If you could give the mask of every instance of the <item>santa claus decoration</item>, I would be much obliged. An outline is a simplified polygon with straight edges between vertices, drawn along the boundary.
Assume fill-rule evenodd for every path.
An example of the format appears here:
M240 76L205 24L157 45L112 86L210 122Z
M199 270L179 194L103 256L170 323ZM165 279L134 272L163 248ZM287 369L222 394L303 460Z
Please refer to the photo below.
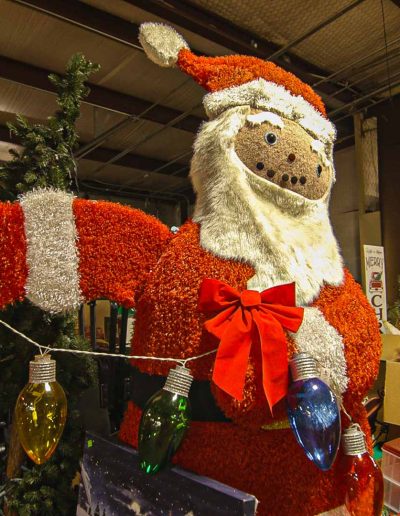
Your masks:
M190 175L197 197L193 217L174 235L160 222L138 210L116 204L78 199L57 190L36 191L24 195L18 203L0 205L2 229L0 236L0 306L25 298L51 313L76 308L83 302L105 297L127 307L136 307L137 316L132 348L135 355L184 359L205 354L202 358L185 363L194 379L190 389L191 424L172 462L254 495L259 501L257 515L317 515L343 507L346 493L345 472L340 465L343 453L335 433L327 466L307 456L288 420L288 389L297 373L289 374L289 363L293 357L308 357L329 386L329 394L363 430L371 447L369 427L362 401L377 374L380 352L380 338L376 317L360 287L345 268L329 221L328 205L335 174L333 156L335 128L327 118L323 101L307 84L270 62L248 56L200 57L193 54L181 36L170 27L155 23L142 24L139 38L148 57L162 67L176 66L208 90L203 102L209 120L201 126L195 141ZM137 448L140 421L145 404L163 385L177 361L134 360L133 365L133 391L119 435L122 440ZM342 412L342 428L349 426L349 418ZM364 515L372 514L372 497Z

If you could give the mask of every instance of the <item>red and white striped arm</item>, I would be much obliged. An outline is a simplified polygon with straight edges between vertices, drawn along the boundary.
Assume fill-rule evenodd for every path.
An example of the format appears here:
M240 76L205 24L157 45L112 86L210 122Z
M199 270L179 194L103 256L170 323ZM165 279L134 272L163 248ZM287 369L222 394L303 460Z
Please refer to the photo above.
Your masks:
M134 307L134 296L147 274L156 263L171 236L170 230L155 218L136 209L114 203L76 199L73 195L54 190L37 190L22 197L19 203L0 203L0 308L26 297L42 309L54 313L77 308L83 302L106 297L126 307Z

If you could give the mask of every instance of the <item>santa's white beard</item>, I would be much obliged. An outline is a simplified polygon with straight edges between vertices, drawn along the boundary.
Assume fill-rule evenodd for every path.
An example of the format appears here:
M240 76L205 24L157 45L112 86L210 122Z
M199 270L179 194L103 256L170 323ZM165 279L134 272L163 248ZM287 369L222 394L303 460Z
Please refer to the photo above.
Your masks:
M255 274L248 283L248 288L260 291L280 284L296 282L297 305L309 305L318 295L323 284L340 285L343 280L343 267L341 258L328 216L328 196L318 201L307 199L255 175L240 161L234 149L234 139L251 108L240 107L231 109L215 120L204 124L196 140L191 175L197 198L193 220L200 224L200 242L203 248L220 257L249 263L255 270Z

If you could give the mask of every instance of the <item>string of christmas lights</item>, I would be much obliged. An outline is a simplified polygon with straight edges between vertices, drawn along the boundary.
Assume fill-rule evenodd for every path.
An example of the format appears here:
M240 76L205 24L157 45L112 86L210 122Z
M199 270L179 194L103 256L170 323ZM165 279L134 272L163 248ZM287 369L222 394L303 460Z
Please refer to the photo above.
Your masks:
M0 319L1 324L39 349L40 353L30 363L29 381L20 394L16 403L15 416L21 443L28 456L37 464L43 464L52 456L62 435L67 415L67 399L61 386L56 380L56 362L51 359L50 352L65 352L118 358L168 361L180 364L170 370L164 386L149 399L143 410L139 432L139 456L141 469L149 474L154 474L167 465L183 440L190 422L190 409L189 392L193 379L190 370L186 368L186 363L217 352L217 348L197 356L184 358L141 356L47 347L40 344ZM381 512L383 501L383 480L381 471L367 450L364 433L346 410L342 402L318 376L317 361L307 353L299 353L290 362L293 382L290 386L287 399L288 419L297 440L309 459L324 471L329 470L335 459L341 440L344 452L344 462L347 486L345 505L351 516L362 516L365 504L369 502L369 495L373 495L373 515L378 516ZM350 421L350 425L341 435L340 408ZM329 447L324 441L330 431Z
M47 354L51 352L61 352L77 354L81 354L95 356L103 356L109 358L119 358L127 360L135 359L148 360L152 360L174 362L181 364L184 367L190 361L196 360L217 352L217 349L212 350L195 356L182 359L183 358L165 357L144 356L138 355L127 355L114 353L98 352L82 350L56 348L42 345L33 340L4 321L0 319L0 323L14 333L18 335L39 349L40 354Z
M67 413L67 400L63 389L56 379L56 362L51 359L50 352L62 352L127 359L155 360L175 362L179 365L171 369L164 388L151 398L145 411L146 417L141 429L141 445L139 449L141 460L141 467L148 473L154 473L168 462L178 447L188 427L190 409L188 399L188 394L193 378L186 366L187 362L199 359L216 352L216 349L188 358L140 356L48 347L40 344L4 321L0 319L2 325L37 348L40 352L30 363L29 381L19 395L15 408L15 419L21 444L28 456L37 464L43 464L52 456L59 442L65 425ZM163 421L162 432L157 437L150 431L155 419Z

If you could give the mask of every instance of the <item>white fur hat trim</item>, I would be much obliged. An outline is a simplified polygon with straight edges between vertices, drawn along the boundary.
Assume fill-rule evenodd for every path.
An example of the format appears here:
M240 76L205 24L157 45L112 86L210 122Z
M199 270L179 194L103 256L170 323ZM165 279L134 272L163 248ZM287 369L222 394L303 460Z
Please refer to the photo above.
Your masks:
M330 147L336 138L336 131L334 125L320 113L308 102L303 97L292 94L282 86L261 78L240 85L224 89L205 95L203 102L207 115L212 119L216 117L228 108L244 105L248 105L252 107L272 112L297 122L309 133L315 138L321 141Z
M162 67L174 67L177 61L180 50L184 48L189 49L188 45L181 35L170 26L160 23L148 22L140 24L139 35L139 40L146 54L151 61Z

